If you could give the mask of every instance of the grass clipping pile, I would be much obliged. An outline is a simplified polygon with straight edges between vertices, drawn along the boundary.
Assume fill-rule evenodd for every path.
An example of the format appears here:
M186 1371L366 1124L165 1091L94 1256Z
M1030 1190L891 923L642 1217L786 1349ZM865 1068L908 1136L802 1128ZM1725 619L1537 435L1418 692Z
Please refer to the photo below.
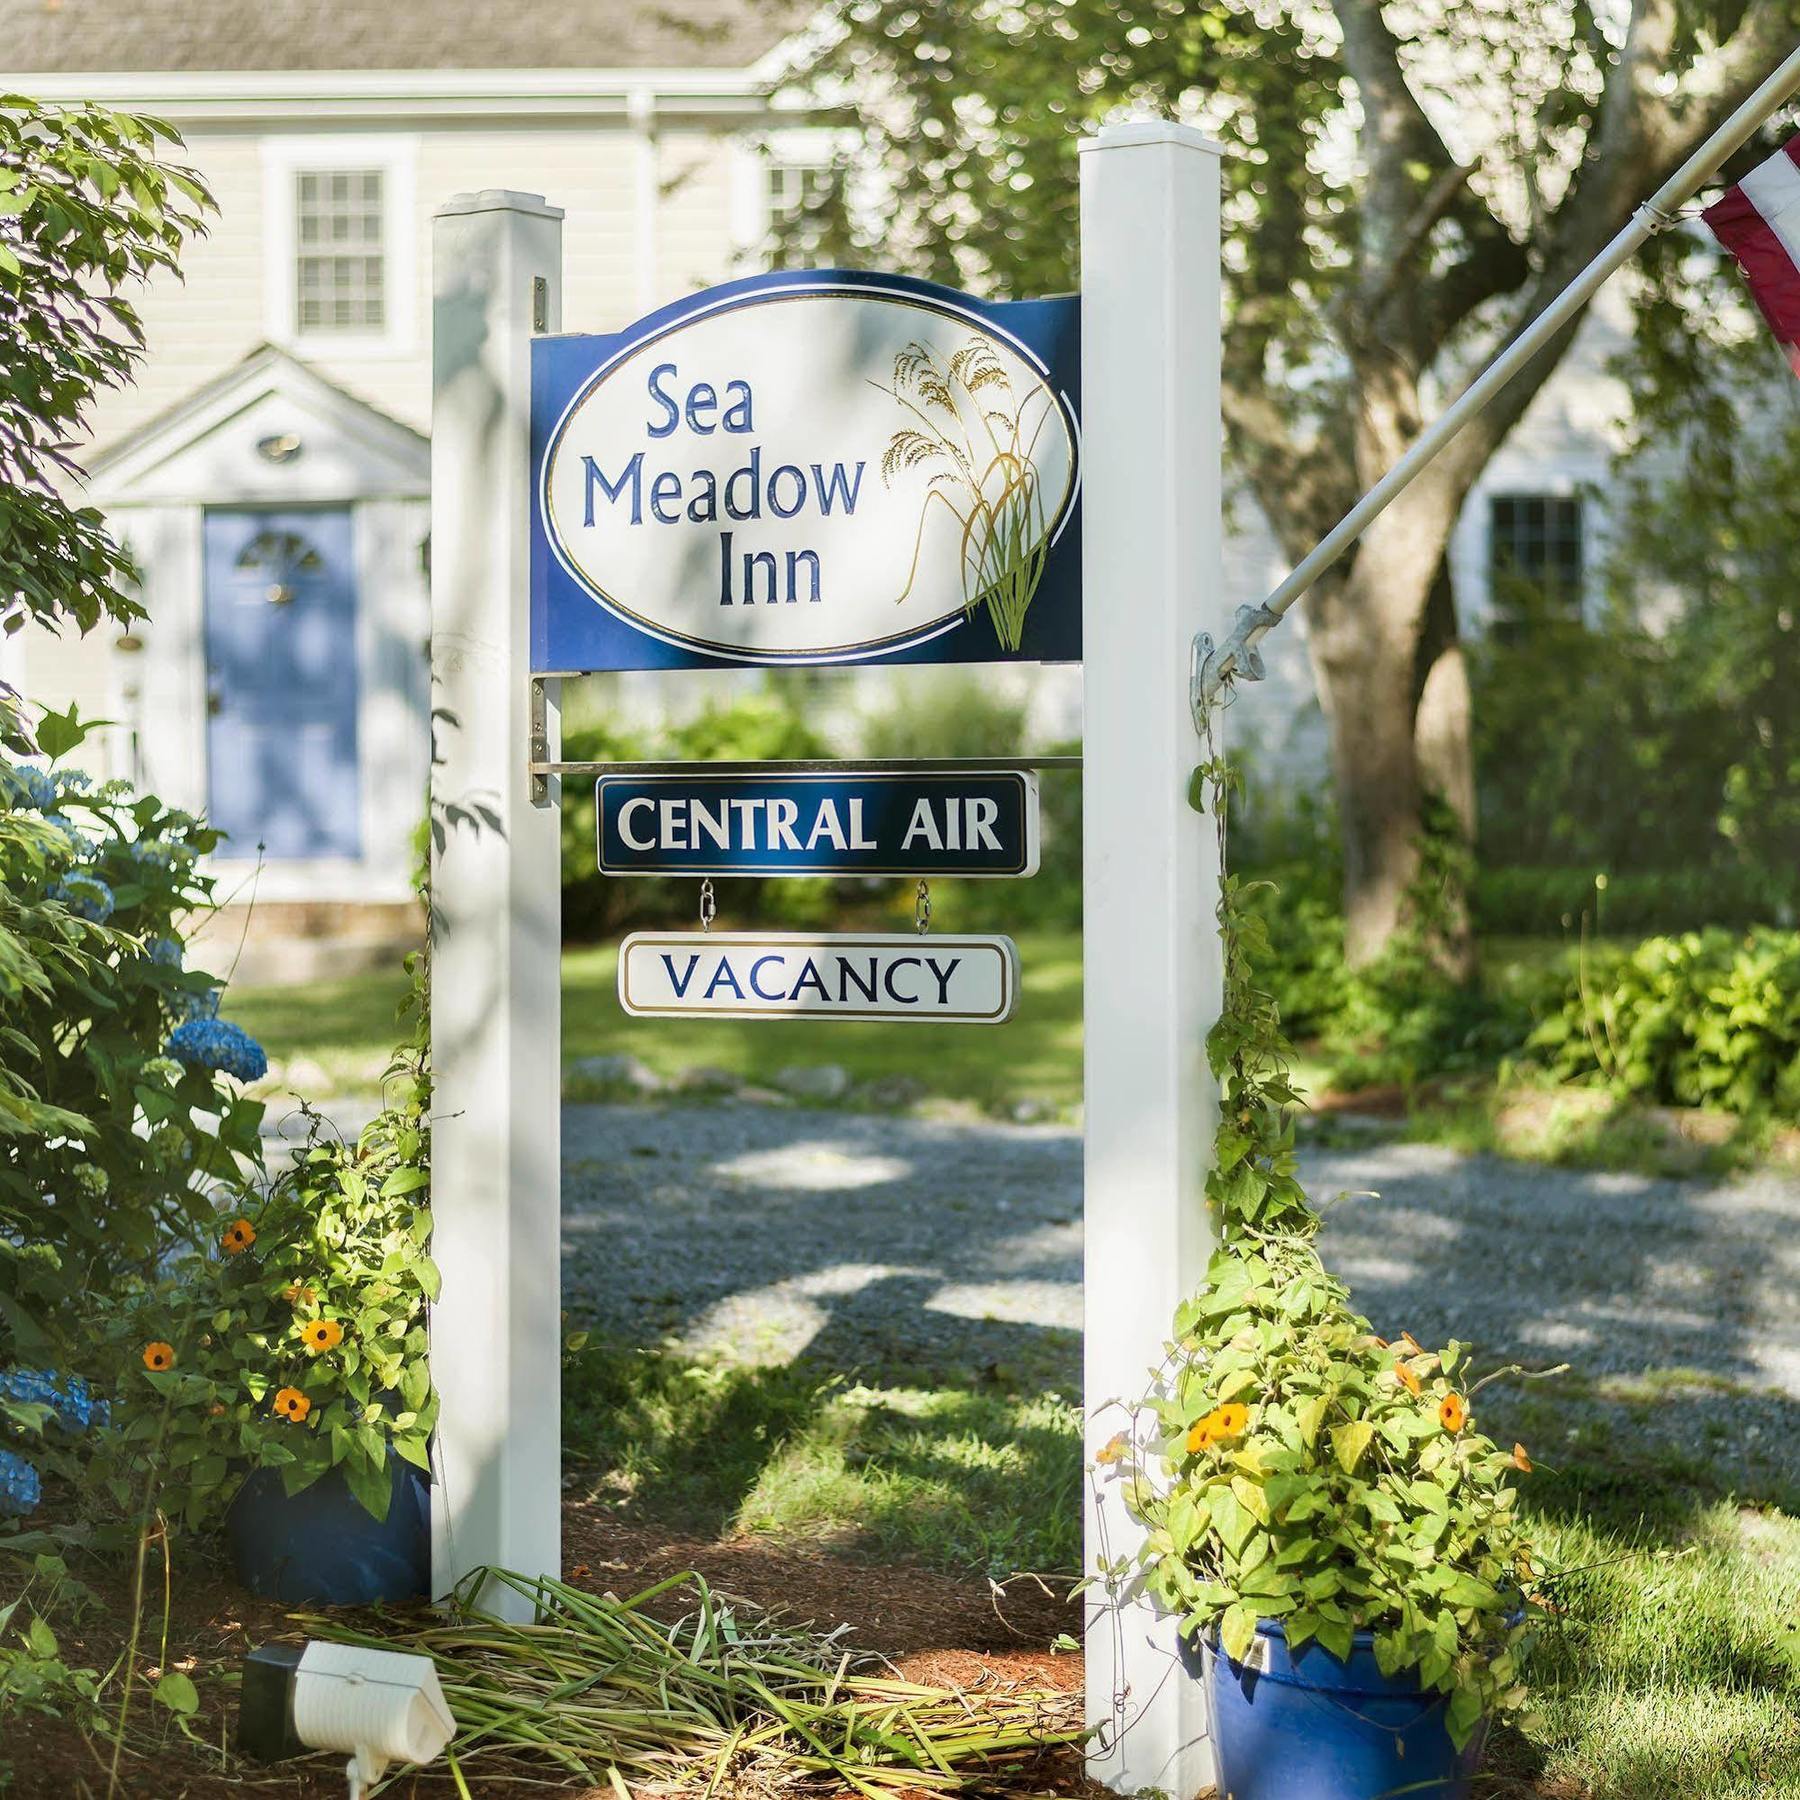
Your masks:
M882 1672L884 1662L719 1598L695 1572L673 1577L626 1600L502 1571L476 1571L460 1586L444 1621L374 1632L322 1615L297 1619L310 1637L430 1655L458 1726L446 1760L462 1794L472 1771L511 1781L608 1786L623 1800L638 1792L734 1795L856 1791L879 1800L907 1792L959 1792L1026 1767L1047 1752L1076 1744L1083 1738L1080 1695L1000 1686L971 1691L916 1685ZM529 1599L537 1610L534 1624L505 1623L470 1603L489 1580Z

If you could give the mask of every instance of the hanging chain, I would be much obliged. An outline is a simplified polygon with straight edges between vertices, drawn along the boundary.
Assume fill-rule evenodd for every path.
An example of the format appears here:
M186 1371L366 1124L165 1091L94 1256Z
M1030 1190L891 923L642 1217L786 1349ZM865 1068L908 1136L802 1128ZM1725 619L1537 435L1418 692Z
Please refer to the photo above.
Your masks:
M918 881L915 899L915 924L917 932L921 937L929 932L932 909L929 886L927 881L922 878Z
M713 883L710 878L703 878L700 891L699 906L699 922L703 933L709 933L716 913L716 903Z

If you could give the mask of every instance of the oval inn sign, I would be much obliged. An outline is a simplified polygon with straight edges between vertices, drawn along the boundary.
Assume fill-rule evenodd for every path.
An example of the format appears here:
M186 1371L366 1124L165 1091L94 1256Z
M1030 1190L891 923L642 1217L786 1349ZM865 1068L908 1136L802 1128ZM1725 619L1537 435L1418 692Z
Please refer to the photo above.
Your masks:
M611 336L553 336L533 341L532 653L535 672L752 664L797 665L893 660L938 662L1053 661L1080 657L1076 301L989 302L899 276L819 272L759 276L704 291Z

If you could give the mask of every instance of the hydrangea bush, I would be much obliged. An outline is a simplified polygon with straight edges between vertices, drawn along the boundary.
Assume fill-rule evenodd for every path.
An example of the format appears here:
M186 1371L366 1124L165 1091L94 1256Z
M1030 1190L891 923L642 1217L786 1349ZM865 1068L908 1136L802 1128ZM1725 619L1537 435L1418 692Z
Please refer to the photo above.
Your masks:
M30 1370L55 1370L66 1418L81 1377L100 1375L91 1315L184 1246L211 1241L215 1216L213 1187L237 1187L259 1159L262 1105L240 1091L264 1066L260 1051L235 1028L212 1021L195 1043L189 1013L214 1002L216 979L183 966L185 922L211 903L211 884L196 863L219 839L201 820L118 782L96 784L60 762L86 735L72 712L43 719L37 737L48 768L0 757L0 1373L0 1437L14 1457L31 1428ZM16 1510L29 1483L9 1487Z

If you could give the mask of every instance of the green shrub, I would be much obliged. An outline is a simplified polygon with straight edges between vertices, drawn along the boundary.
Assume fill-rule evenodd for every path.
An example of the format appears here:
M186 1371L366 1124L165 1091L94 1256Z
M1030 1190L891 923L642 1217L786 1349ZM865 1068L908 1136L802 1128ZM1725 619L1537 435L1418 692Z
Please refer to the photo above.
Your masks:
M1628 1093L1666 1103L1714 1106L1744 1115L1770 1110L1786 1118L1800 1118L1800 932L1757 929L1744 935L1715 929L1647 940L1627 951L1601 949L1587 957L1582 973L1555 1011L1532 1032L1528 1047L1545 1054L1553 1071L1566 1079L1601 1079Z

